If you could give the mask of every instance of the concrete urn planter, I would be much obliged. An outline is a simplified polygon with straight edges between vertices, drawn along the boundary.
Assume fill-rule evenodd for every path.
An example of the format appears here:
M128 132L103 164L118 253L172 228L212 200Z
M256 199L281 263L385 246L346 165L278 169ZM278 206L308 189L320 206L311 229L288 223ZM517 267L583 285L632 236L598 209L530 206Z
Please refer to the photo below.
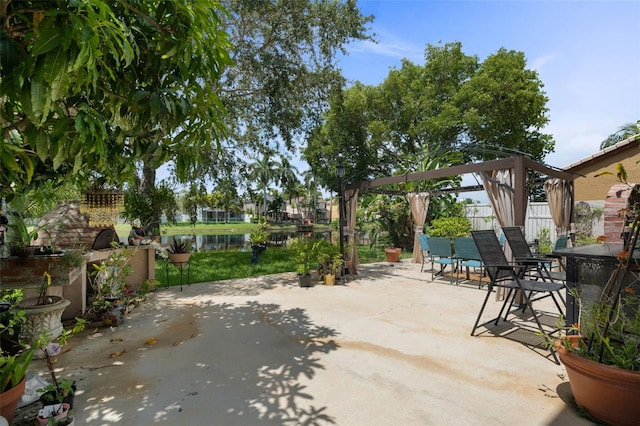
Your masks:
M70 303L70 301L59 296L47 296L53 303L41 305L37 305L38 301L37 297L28 298L19 303L19 308L24 309L25 315L25 323L22 328L21 333L21 338L27 342L34 343L41 333L47 334L50 340L57 338L63 332L63 326L61 321L62 315L65 309Z

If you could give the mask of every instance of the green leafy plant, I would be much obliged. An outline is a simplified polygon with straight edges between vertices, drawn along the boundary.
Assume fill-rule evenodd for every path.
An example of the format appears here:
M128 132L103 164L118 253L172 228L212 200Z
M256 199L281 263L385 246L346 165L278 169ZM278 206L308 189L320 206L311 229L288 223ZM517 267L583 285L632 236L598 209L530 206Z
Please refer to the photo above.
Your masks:
M603 290L594 298L587 298L576 288L570 289L570 294L575 298L580 310L580 319L578 324L574 324L565 331L576 334L580 337L570 342L566 339L561 341L567 351L571 351L586 359L632 371L640 371L640 295L637 289L640 267L640 263L633 255L640 242L638 238L640 231L640 204L632 204L629 208L624 209L625 223L631 229L630 236L626 240L622 250L617 255L617 267L609 278ZM620 182L627 183L624 167L619 163L617 170L617 177ZM637 189L634 185L632 193L637 193Z
M336 274L342 266L343 262L339 246L326 240L319 240L316 244L315 250L318 262L323 274Z
M105 261L93 265L90 282L92 288L93 294L91 298L91 307L86 315L91 316L98 315L104 307L109 307L115 304L121 304L128 305L131 294L130 288L126 283L126 279L131 273L131 266L129 262L132 255L124 246L118 250L113 250Z
M317 257L316 253L317 245L319 240L311 238L298 237L293 240L291 244L291 249L294 254L294 258L296 266L296 271L301 275L307 275L314 267L317 262Z
M468 236L471 234L472 226L471 222L465 217L444 217L442 218L434 219L428 230L428 235L435 237L444 237L452 240L455 238Z
M190 253L192 248L191 242L190 240L182 239L178 240L174 236L171 241L168 249L168 253L173 254Z

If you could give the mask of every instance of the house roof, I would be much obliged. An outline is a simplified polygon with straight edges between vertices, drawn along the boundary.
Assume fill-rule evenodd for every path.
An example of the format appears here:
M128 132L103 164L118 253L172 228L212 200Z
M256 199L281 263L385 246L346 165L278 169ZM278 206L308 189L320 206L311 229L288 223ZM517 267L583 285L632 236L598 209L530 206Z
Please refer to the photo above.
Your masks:
M569 165L562 168L566 171L571 172L593 162L602 160L621 151L632 148L634 146L634 142L640 142L640 133L630 137L613 145Z

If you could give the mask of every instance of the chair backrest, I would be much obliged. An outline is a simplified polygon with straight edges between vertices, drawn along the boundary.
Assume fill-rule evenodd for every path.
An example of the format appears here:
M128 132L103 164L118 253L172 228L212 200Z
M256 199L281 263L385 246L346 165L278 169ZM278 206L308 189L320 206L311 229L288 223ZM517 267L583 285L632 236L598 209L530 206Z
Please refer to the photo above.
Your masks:
M567 236L561 236L556 239L553 250L556 250L566 248L568 243L569 237Z
M478 231L472 231L472 236L485 267L485 269L492 283L507 279L513 278L513 273L511 268L507 269L497 269L498 266L511 266L507 260L496 234L493 230L480 230Z
M429 237L428 242L430 254L435 257L452 257L452 252L451 243L448 238L440 237Z
M530 258L534 257L522 231L521 227L503 227L502 229L508 243L515 259L523 259Z
M454 239L453 244L454 242L455 257L466 260L482 260L479 253L476 245L473 238L465 237L459 237Z
M429 251L429 245L428 240L429 236L425 234L419 234L418 237L419 242L421 251L424 252Z

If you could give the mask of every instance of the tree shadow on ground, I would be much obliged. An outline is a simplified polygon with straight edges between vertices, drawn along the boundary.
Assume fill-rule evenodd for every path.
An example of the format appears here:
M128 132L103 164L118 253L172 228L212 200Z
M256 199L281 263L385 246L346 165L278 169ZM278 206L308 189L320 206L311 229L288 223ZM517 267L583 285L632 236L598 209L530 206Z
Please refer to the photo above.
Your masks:
M336 330L313 323L303 308L284 309L277 305L239 299L239 304L217 302L215 295L170 290L158 292L131 314L121 327L85 331L84 336L76 336L72 350L62 356L57 366L60 377L71 377L78 381L80 391L76 397L76 416L85 425L166 423L171 424L240 424L307 425L330 424L335 422L326 406L319 407L313 404L314 396L305 385L323 368L320 356L337 350Z

